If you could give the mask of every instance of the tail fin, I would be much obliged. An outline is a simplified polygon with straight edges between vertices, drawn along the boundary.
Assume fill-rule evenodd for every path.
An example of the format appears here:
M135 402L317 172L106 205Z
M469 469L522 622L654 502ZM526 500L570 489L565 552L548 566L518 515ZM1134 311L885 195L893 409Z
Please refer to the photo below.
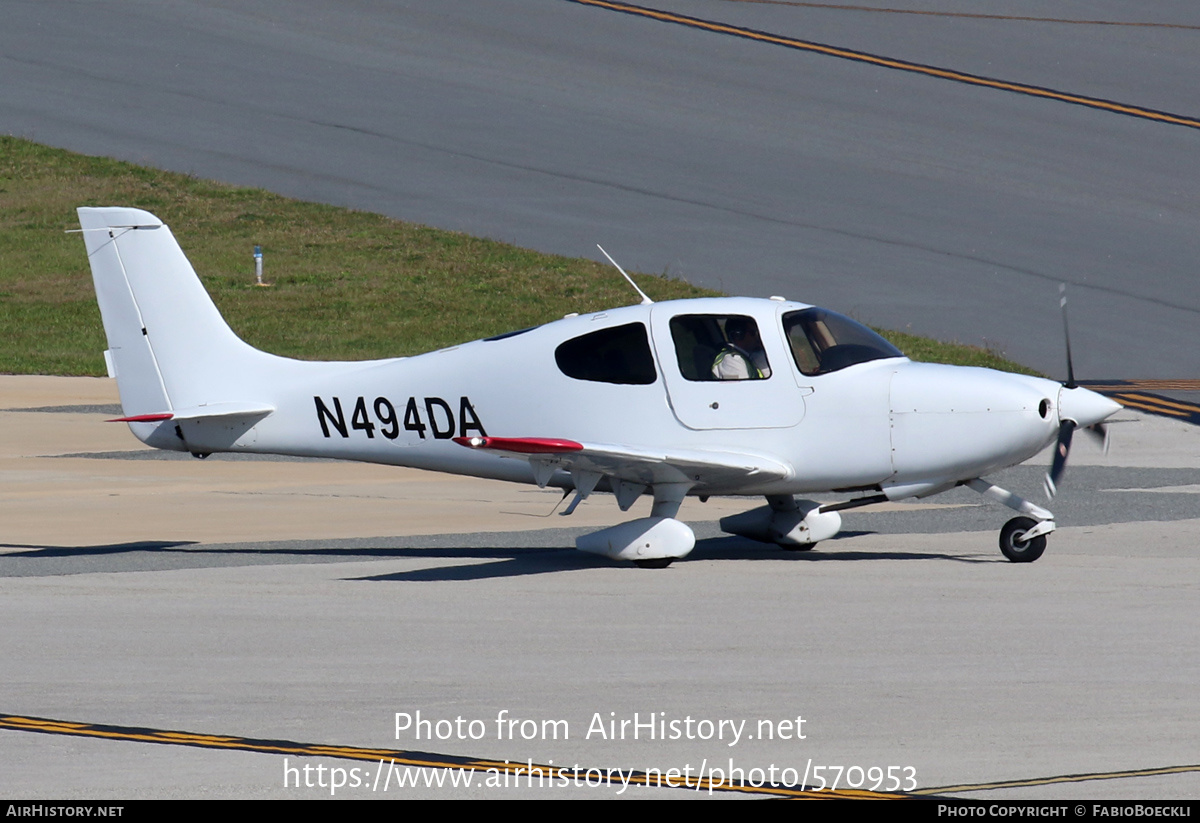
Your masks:
M125 208L78 208L78 212L109 348L106 357L117 379L124 413L128 417L160 414L217 401L245 399L239 385L261 358L271 358L240 340L225 323L167 226L149 212Z

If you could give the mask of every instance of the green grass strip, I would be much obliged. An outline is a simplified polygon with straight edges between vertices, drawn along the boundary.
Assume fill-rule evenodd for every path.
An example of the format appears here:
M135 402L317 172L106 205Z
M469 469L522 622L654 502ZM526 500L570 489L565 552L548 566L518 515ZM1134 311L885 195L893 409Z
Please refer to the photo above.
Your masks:
M135 206L152 212L169 225L231 327L250 344L276 354L307 359L350 360L410 355L553 320L569 312L585 313L637 302L636 295L612 268L591 261L539 253L496 241L416 225L373 214L285 198L260 189L238 187L103 158L90 157L0 135L0 335L0 374L103 375L105 342L82 239L64 231L78 227L74 210L79 206ZM884 331L884 335L915 359L1031 372L984 349ZM676 279L635 274L639 286L656 301L718 294ZM254 286L252 250L263 246L268 289Z

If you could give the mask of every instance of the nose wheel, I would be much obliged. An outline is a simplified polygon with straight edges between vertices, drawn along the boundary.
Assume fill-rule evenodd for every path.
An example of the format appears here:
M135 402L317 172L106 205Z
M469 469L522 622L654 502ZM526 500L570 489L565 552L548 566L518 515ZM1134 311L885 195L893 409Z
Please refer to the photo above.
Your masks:
M1002 552L1006 558L1015 563L1026 563L1036 561L1043 553L1046 546L1046 535L1042 534L1032 537L1027 537L1028 532L1037 525L1037 521L1027 517L1016 517L1007 522L1000 532L999 545Z

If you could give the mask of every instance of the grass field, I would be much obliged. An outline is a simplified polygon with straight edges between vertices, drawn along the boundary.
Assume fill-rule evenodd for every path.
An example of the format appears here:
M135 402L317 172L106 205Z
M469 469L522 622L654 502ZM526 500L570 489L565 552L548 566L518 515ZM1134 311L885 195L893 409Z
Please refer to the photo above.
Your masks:
M241 188L103 158L88 157L0 135L0 332L6 342L0 350L0 373L102 375L105 343L82 240L67 230L77 229L76 206L129 205L152 211L169 225L231 327L248 342L276 354L308 359L364 359L413 354L556 319L569 312L588 312L636 302L636 295L613 269L588 260L543 254L494 241L402 222L378 215L289 199L259 189ZM915 359L1029 372L987 350L884 331L885 335ZM673 279L635 274L639 286L655 301L716 294ZM254 287L253 245L263 246L269 288Z

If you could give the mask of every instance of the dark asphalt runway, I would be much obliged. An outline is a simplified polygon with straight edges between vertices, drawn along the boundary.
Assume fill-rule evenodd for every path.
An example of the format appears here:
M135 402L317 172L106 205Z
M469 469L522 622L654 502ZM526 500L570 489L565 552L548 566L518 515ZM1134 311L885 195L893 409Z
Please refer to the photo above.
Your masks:
M79 151L109 155L502 239L545 250L595 257L598 240L626 266L751 295L777 294L841 309L875 324L991 346L1052 375L1064 371L1056 289L1069 282L1076 367L1080 378L1194 378L1200 300L1198 210L1200 129L797 49L566 0L336 4L324 2L9 2L0 35L0 130ZM1200 10L1188 3L986 4L986 17L805 6L799 3L658 2L656 7L762 32L1194 118L1199 116Z

